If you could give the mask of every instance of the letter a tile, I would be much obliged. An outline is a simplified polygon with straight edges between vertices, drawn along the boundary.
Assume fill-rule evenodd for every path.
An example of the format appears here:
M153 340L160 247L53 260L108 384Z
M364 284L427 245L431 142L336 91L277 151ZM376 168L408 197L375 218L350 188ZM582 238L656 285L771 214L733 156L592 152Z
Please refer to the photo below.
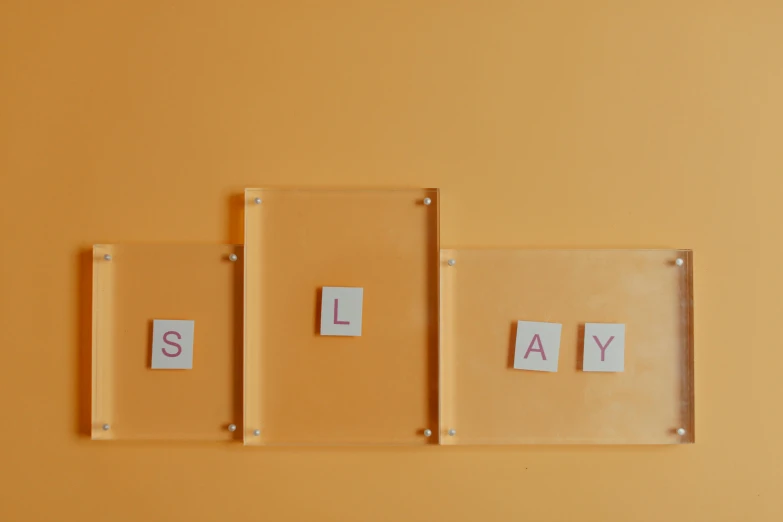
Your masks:
M557 372L562 324L553 323L518 321L515 346L514 368L518 369L551 372Z

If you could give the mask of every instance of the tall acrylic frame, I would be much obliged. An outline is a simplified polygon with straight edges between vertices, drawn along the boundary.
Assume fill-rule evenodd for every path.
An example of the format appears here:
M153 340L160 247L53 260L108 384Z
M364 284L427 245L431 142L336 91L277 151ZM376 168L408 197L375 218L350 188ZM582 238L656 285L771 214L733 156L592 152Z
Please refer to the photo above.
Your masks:
M438 320L439 198L437 189L389 190L293 190L247 189L245 195L245 313L244 440L247 445L422 445L436 442L438 414ZM360 337L320 335L320 313L324 287L357 287L363 289L363 325Z
M441 444L677 444L694 442L692 252L687 250L443 250L441 254ZM552 322L562 324L558 370L554 373L514 369L516 321ZM585 323L620 323L625 325L625 368L620 373L583 371Z
M91 435L94 440L132 439L229 441L238 439L241 434L243 247L236 245L103 244L93 248L92 410ZM195 323L192 370L152 369L153 323L156 319L191 320Z

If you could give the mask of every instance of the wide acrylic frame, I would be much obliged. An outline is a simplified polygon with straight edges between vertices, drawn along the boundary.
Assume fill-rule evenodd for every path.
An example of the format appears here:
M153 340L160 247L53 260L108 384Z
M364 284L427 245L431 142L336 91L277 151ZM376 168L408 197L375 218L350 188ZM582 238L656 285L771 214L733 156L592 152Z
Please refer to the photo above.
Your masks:
M92 366L92 406L91 435L93 440L203 440L226 441L239 439L241 434L243 247L236 245L101 244L93 247ZM193 366L192 370L152 370L151 365L152 322L156 319L194 320L195 324Z
M437 443L438 401L439 198L438 189L366 190L316 190L248 189L245 193L245 311L244 440L246 445L421 445ZM361 337L321 336L319 331L322 288L327 286L364 288L363 325Z
M694 442L693 302L692 251L686 250L445 250L441 251L441 331L440 378L441 444L677 444ZM560 323L562 328L558 371L554 373L513 369L516 326L519 320ZM626 325L625 370L620 373L586 372L582 370L585 323L622 323Z

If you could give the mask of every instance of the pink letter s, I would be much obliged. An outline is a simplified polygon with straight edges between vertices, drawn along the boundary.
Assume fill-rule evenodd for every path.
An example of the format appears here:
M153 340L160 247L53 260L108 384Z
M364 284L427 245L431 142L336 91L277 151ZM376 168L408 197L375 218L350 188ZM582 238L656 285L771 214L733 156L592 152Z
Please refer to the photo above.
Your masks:
M175 346L177 348L177 352L172 354L172 353L167 352L165 346L162 350L163 354L168 357L176 357L180 355L182 351L182 347L178 344L167 339L167 336L171 334L176 335L177 339L181 339L181 335L175 331L169 331L163 334L163 342L171 346Z

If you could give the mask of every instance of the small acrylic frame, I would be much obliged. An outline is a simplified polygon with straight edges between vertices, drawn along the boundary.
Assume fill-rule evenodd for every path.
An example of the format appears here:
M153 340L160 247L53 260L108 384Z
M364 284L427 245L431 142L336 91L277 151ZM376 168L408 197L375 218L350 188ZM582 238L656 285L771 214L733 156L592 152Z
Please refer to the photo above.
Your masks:
M441 444L674 444L694 442L693 329L692 252L687 250L445 250L441 251ZM558 372L551 372L514 369L516 321L562 323ZM625 368L621 373L583 372L583 342L586 323L620 323L625 325Z
M247 445L422 445L436 442L437 433L439 200L437 190L285 190L247 189L245 196L245 246L246 254L244 440ZM363 288L363 322L360 336L321 335L321 301L324 287Z
M241 437L243 247L234 245L115 245L95 245L93 252L92 421L92 439L233 440ZM190 370L152 370L152 328L155 319L194 321L193 364Z

